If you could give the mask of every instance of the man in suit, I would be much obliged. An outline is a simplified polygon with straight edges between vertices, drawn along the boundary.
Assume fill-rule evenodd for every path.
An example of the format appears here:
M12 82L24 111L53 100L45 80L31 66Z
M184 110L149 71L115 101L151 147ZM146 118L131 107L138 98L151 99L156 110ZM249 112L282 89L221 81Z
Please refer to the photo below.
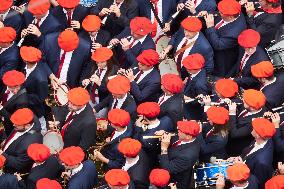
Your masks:
M123 31L125 27L129 26L130 20L137 16L138 16L138 5L136 1L134 0L110 0L112 1L106 0L100 0L90 11L91 14L94 14L101 17L104 22L105 23L103 28L111 34L111 38L117 35Z
M214 13L214 12L216 9L216 1L214 0L198 0L194 1L178 0L178 5L177 10L183 9L185 6L185 10L183 12L183 16L186 17L194 15L197 16L201 16L205 15L209 13Z
M171 175L171 181L176 183L177 188L190 188L190 183L192 171L194 165L198 159L199 155L200 148L200 144L196 138L200 132L200 128L199 124L195 121L180 121L177 123L178 129L178 136L171 140L171 134L164 133L162 137L161 144L161 154L159 158L160 162L160 167L169 171Z
M154 50L153 49L143 50L142 52L137 58L138 64L138 68L136 67L132 69L124 70L119 70L118 74L119 73L121 73L127 77L131 83L131 86L130 93L134 98L137 104L144 102L156 101L159 95L161 82L160 81L160 76L159 72L154 66L159 63L159 57L158 53Z
M2 78L4 73L7 71L15 69L17 69L17 68L19 64L19 50L15 43L14 42L16 38L16 32L14 28L10 27L4 27L0 28L0 37L1 35L0 42L0 78ZM4 86L1 80L0 85L0 90L2 91Z
M55 127L60 128L60 132L64 142L64 147L75 146L80 146L85 152L91 147L95 145L96 133L96 120L91 107L89 103L90 97L88 91L80 87L76 88L72 88L67 94L68 100L68 106L59 107L53 109L53 113L55 116L55 122L53 121L49 122L51 128L54 129Z
M6 136L8 136L14 128L13 125L10 120L11 115L18 109L21 108L28 107L28 97L26 89L22 87L25 81L25 75L22 73L15 70L11 70L13 71L8 71L4 74L2 79L4 84L8 87L1 92L1 97L0 114L2 117L3 124L5 128L5 132Z
M2 147L1 153L6 159L5 168L5 172L10 173L14 173L16 172L21 173L25 173L29 172L33 164L32 160L27 156L27 150L29 145L35 143L42 143L42 136L40 132L40 125L37 119L31 110L26 108L16 110L11 116L11 121L14 125L14 129L5 141Z
M158 188L160 188L167 187L170 179L170 175L169 171L165 170L167 169L163 169L155 168L157 169L153 169L150 173L149 178L151 186Z
M205 32L206 33L206 37L212 46L214 50L214 70L213 75L220 77L230 77L229 73L236 63L238 55L238 51L237 38L242 31L246 28L246 22L244 17L241 13L241 5L237 1L233 0L227 1L224 0L218 3L218 9L221 16L216 18L215 20L213 14L209 14L205 16L205 19L207 28Z
M51 81L53 88L57 89L59 84L65 83L71 88L79 86L84 75L88 66L88 62L90 65L90 44L84 40L78 37L75 31L70 30L66 30L60 33L53 33L46 36L42 45L41 45L43 53L45 58L46 63L46 71Z
M93 161L89 160L83 161L85 156L84 152L80 147L76 146L71 146L62 150L59 154L59 158L65 168L65 172L62 173L63 179L66 175L68 179L69 177L68 185L67 183L67 188L72 189L89 189L94 187L97 183L97 174L96 167Z
M132 183L129 175L128 172L121 169L111 169L113 170L109 170L105 175L105 180L107 184L97 188L100 189L111 189L122 188L135 189L133 182Z

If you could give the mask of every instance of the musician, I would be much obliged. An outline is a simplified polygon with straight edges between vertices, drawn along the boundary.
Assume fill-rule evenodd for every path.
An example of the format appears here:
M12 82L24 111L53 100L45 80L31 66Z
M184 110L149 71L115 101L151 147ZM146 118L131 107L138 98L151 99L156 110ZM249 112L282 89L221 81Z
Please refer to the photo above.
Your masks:
M207 95L211 92L208 83L206 76L206 71L204 68L205 61L204 57L200 54L199 53L195 53L189 55L183 59L182 64L188 73L189 76L184 80L185 86L183 92L185 101L191 101L187 103L185 103L183 111L186 119L201 120L204 118L203 107L195 98L196 98L200 95Z
M27 151L29 145L35 143L42 143L42 136L40 132L40 126L39 122L30 109L26 108L22 108L15 111L11 116L11 121L14 125L14 129L5 141L2 147L1 153L6 159L5 168L5 172L10 173L14 173L16 172L21 173L25 173L29 172L33 164L32 159L28 158Z
M46 189L44 188L53 189L62 189L62 186L55 180L51 180L47 178L43 178L39 180L38 180L36 184L36 189Z
M168 116L171 120L174 125L183 118L182 111L183 113L183 107L184 103L182 91L184 86L182 81L180 77L178 75L172 74L166 74L162 76L161 81L161 89L163 90L163 94L159 97L158 103L160 106L160 113L158 117L158 118L162 118L164 116Z
M284 134L284 123L282 119L280 122L280 115L277 113L270 114L272 115L268 116L271 120L275 127L276 131L275 135L273 136L274 150L274 163L283 162L284 160L284 150L283 146L284 142L283 138Z
M102 189L114 189L119 188L126 189L136 189L132 181L131 183L130 177L127 171L125 171L121 169L110 169L105 175L105 180L107 183L108 187L104 186L103 185Z
M127 171L131 179L134 184L135 188L139 188L143 189L149 188L149 178L150 168L149 164L150 160L142 149L142 144L137 140L129 138L122 139L118 146L118 150L126 159L124 166L121 168L126 171Z
M200 127L198 123L194 121L177 121L178 133L178 137L174 137L171 141L171 135L166 133L163 134L161 142L161 154L159 158L160 160L160 167L169 171L171 175L171 182L176 182L177 188L189 188L190 184L190 180L192 172L193 166L199 158L200 146L199 142L196 138L200 131Z
M103 28L103 29L107 31L111 34L111 38L117 35L123 31L125 27L129 26L130 20L137 16L138 16L138 5L136 1L134 0L101 0L97 2L97 3L92 9L91 7L90 13L101 17L102 20L105 20L105 24Z
M156 101L158 98L159 93L161 90L160 85L161 87L161 77L159 72L155 66L159 63L159 57L158 53L154 50L153 49L143 50L142 52L137 58L138 63L138 67L136 67L132 69L124 70L119 70L119 74L121 72L120 71L124 72L124 75L128 78L131 83L131 86L130 93L134 98L137 104L144 102Z
M248 24L248 27L253 29L259 32L261 36L260 46L264 48L273 40L277 30L282 23L282 16L281 1L277 0L260 0L258 1L261 7L261 10L256 10L254 6L253 2L247 2L245 6L247 15L246 19Z
M213 61L213 50L211 46L203 34L200 30L202 29L202 23L198 18L194 17L189 17L185 19L181 22L182 29L181 27L173 36L170 41L168 45L163 51L160 56L162 60L172 49L174 54L175 60L177 63L177 69L182 71L182 77L184 78L188 75L184 76L185 71L182 64L182 60L190 54L198 53L204 56L205 62L205 69L208 74L213 71L214 64Z
M104 100L94 107L94 112L98 112L104 108L107 108L108 110L109 111L113 109L121 109L126 111L130 113L132 121L136 119L136 104L134 98L128 93L130 90L131 84L130 86L130 81L126 77L121 75L114 76L116 77L110 79L107 84L107 88L108 90L111 94L107 96Z
M15 70L11 70L13 71L8 71L4 74L2 79L4 84L7 86L1 93L1 97L0 114L2 117L3 124L5 128L5 132L6 136L8 136L14 128L12 122L10 121L10 117L12 113L14 113L17 109L21 108L28 107L28 97L26 89L22 86L25 81L25 75L22 73Z
M251 71L253 76L254 77L259 81L262 87L261 87L260 91L262 91L263 92L265 96L267 101L266 103L267 107L272 108L278 107L282 105L284 101L284 94L278 90L276 89L281 88L284 86L284 76L282 73L276 76L274 76L274 68L271 62L269 61L263 61L258 63L251 67Z
M276 189L284 186L283 179L284 179L284 175L279 175L275 176L268 180L265 184L265 189Z
M65 168L66 171L62 173L62 178L67 177L68 181L67 188L70 189L89 189L94 187L97 183L97 176L96 167L93 161L89 160L83 161L85 156L85 154L81 147L74 146L69 146L71 147L64 148L59 154L59 158Z
M11 27L3 27L1 28L0 29L0 37L1 35L0 42L0 78L2 78L4 73L7 71L15 69L17 69L17 68L19 64L19 50L15 43L14 42L16 38L16 30ZM0 91L2 91L4 87L2 81L0 83Z
M88 91L80 87L76 88L72 88L67 94L68 102L68 106L59 107L53 109L53 113L55 116L55 121L49 122L51 129L55 129L55 127L60 128L60 132L64 142L64 147L75 146L79 146L86 152L91 146L95 145L96 131L96 119L91 107L89 103L90 97Z
M156 189L157 188L163 188L167 186L168 186L168 184L170 180L170 175L169 171L168 171L165 169L155 168L157 169L153 169L150 173L149 178L151 186L152 187Z
M220 77L230 77L229 73L236 63L238 55L238 49L237 38L242 31L246 28L246 22L244 17L241 13L241 5L237 1L233 0L228 1L224 0L218 3L218 10L221 16L216 18L211 14L206 15L205 18L207 28L205 32L206 33L206 37L212 46L214 50L214 70L213 75Z
M107 133L110 133L110 135L106 140L106 145L104 145L101 152L99 150L95 150L94 153L94 157L103 162L107 164L107 169L120 168L125 164L125 159L123 155L118 151L118 145L121 140L128 137L132 136L132 127L130 119L130 114L124 110L120 109L112 109L112 110L108 112L108 120L110 124L111 127L106 128L99 128L102 130L106 130L107 128Z
M90 61L90 45L84 40L78 37L75 31L69 30L65 30L59 34L57 33L53 33L46 36L41 47L46 61L46 71L49 77L54 88L57 89L59 84L65 83L71 88L77 87L81 82L82 79L87 71L88 66L87 65Z
M240 155L243 149L250 144L253 140L251 134L252 130L251 121L253 118L262 117L265 111L265 106L266 100L265 96L262 92L253 89L249 89L244 91L243 96L243 101L244 107L241 111L236 114L236 103L229 103L230 122L230 126L229 130L230 134L227 146L227 151L230 156Z

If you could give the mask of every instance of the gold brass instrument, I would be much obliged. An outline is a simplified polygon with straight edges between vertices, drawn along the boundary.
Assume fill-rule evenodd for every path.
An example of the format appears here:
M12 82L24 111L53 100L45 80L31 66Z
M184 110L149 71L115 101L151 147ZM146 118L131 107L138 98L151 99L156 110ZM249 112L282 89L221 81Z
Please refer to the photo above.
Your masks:
M151 136L143 136L143 139L158 139L162 138L163 135L155 135ZM170 133L171 138L172 136L176 136L178 134L174 133Z

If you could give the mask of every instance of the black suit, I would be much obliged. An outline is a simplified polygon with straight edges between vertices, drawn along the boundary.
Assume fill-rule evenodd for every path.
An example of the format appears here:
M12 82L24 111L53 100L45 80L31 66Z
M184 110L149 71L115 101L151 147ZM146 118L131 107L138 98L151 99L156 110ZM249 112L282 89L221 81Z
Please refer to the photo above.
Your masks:
M104 47L107 46L109 41L110 41L111 37L109 32L105 30L100 29L97 34L96 38L95 43L99 43L100 44ZM85 40L89 43L90 43L90 47L92 45L92 41L90 36L89 33L84 30L79 33L79 36Z
M23 189L22 188L18 183L17 177L15 175L6 173L4 175L3 173L0 177L0 188L3 189L21 189L19 188Z
M21 15L16 11L12 9L10 9L4 21L3 22L5 27L12 27L16 30L17 36L19 36L21 32L23 22L22 19Z

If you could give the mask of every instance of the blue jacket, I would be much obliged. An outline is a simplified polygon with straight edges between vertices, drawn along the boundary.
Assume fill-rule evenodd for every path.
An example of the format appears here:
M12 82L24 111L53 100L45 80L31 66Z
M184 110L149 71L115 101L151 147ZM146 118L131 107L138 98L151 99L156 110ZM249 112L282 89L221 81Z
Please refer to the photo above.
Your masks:
M23 23L23 21L21 15L16 11L12 9L10 9L3 23L4 23L4 26L8 27L6 26L12 27L16 30L17 36L20 36L21 31Z
M209 13L214 13L215 9L216 11L217 4L216 6L216 1L214 0L202 0L200 4L196 7L196 11L195 15L199 15L197 14L202 11L207 11ZM187 16L191 16L192 14L189 10L185 8L185 11L184 9L183 13L187 18ZM184 3L187 1L185 0L180 0L179 3Z

